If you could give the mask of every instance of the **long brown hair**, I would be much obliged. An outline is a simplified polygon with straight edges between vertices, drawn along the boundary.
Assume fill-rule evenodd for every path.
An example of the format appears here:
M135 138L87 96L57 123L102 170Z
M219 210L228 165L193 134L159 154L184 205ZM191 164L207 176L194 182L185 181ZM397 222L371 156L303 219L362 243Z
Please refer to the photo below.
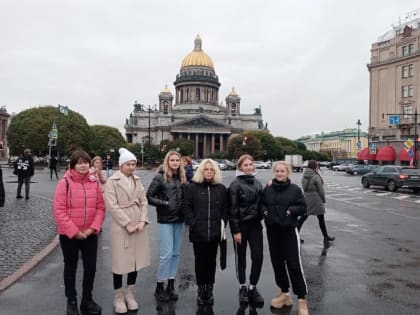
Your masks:
M322 176L319 174L318 169L319 171L319 165L317 161L315 160L309 160L308 163L308 168L312 169L320 178L323 185L324 183Z
M237 168L239 171L241 167L245 160L249 159L253 164L253 172L255 172L255 169L254 160L252 156L248 154L244 154L240 156L237 162Z
M176 151L169 151L166 155L163 162L163 171L164 183L168 182L172 179L173 175L173 171L172 170L169 166L169 160L170 156L175 155L181 160L181 155ZM183 168L180 162L180 165L178 169L178 174L182 184L186 184L187 180L184 167Z

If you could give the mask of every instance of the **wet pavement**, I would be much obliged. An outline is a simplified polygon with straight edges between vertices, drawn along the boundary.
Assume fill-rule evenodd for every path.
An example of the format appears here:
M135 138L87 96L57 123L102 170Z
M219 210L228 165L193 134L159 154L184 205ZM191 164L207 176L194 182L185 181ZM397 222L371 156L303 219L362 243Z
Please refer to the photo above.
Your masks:
M420 208L416 194L409 198L392 198L361 189L360 178L324 171L327 194L327 225L331 234L338 238L327 251L322 246L322 238L315 216L306 221L301 234L305 241L302 247L302 262L309 290L308 301L310 314L420 314L420 240L418 236L418 226L420 222ZM237 299L238 286L235 274L232 241L228 243L227 270L217 270L215 289L215 306L199 309L196 304L196 292L192 246L185 231L180 266L176 283L180 297L179 302L158 304L153 297L158 263L158 244L156 224L150 224L151 266L139 272L136 296L140 303L140 310L132 314L297 314L296 306L276 311L269 308L270 301L278 292L274 280L265 237L264 240L264 265L258 287L266 301L264 308L257 308L247 305L240 306ZM65 301L62 277L62 257L60 249L56 248L51 254L29 273L0 295L0 315L31 314L65 314ZM107 217L99 242L99 251L94 293L95 300L103 307L103 314L113 314L113 296L109 241L109 217ZM34 194L48 198L52 198L53 184L46 173L34 178L40 185L34 184ZM140 171L140 175L146 187L154 175L153 171ZM270 171L260 171L257 177L264 182L271 177ZM229 183L234 175L232 171L223 172L225 183ZM150 207L150 222L156 222L154 208ZM299 182L301 174L293 174L294 181ZM5 190L15 192L16 183ZM77 288L81 288L81 277L79 272Z

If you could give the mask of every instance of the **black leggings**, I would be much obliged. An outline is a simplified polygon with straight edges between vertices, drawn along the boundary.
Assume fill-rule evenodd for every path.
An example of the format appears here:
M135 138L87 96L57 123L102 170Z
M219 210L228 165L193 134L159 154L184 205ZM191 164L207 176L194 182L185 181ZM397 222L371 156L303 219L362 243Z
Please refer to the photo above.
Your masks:
M113 273L113 282L114 290L120 289L122 286L123 275ZM127 274L127 285L133 285L136 283L137 275L137 271L134 271Z
M329 237L328 234L326 226L324 214L319 214L321 215L317 215L319 226L324 237L325 238ZM308 216L307 215L303 215L305 216L300 217L298 221L298 231L300 232L304 222L307 220Z

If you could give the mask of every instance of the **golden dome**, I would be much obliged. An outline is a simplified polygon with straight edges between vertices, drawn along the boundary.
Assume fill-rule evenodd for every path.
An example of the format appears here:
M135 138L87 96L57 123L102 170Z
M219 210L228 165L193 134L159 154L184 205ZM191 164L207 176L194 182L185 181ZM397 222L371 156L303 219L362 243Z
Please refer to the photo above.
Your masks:
M238 96L238 95L233 85L231 92L230 91L229 96Z
M171 92L168 88L166 83L165 86L163 90L162 89L161 93L171 93Z
M185 67L194 66L203 66L211 68L214 70L214 66L213 62L209 56L203 51L201 47L202 45L202 41L199 35L197 35L194 41L195 46L193 51L186 56L183 60L182 63L181 68Z

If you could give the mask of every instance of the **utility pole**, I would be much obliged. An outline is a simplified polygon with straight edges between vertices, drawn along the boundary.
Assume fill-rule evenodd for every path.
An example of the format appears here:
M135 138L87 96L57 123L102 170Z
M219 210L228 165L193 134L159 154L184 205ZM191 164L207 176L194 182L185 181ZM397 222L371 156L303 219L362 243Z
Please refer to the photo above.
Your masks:
M360 137L360 128L361 124L360 119L358 119L356 125L357 123L358 128L357 126L357 152L359 152L361 148Z

